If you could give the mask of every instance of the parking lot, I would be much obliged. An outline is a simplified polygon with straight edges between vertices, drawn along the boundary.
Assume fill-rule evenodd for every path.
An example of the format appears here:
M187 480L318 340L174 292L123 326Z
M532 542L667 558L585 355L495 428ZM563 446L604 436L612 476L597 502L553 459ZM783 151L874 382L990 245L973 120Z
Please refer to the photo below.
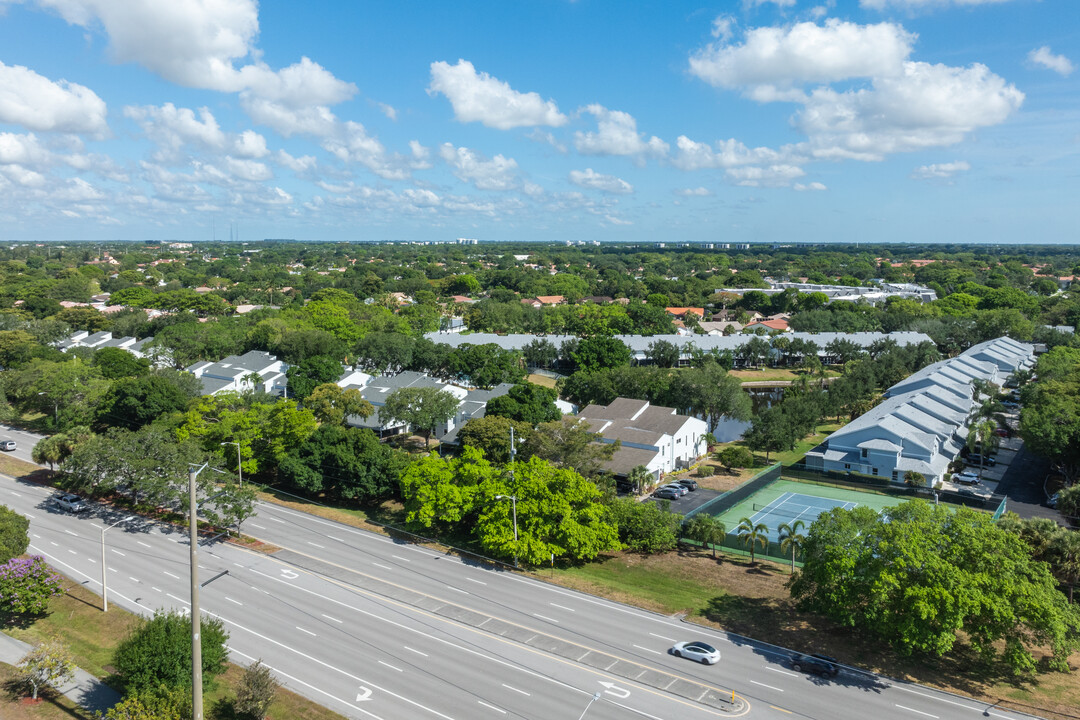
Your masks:
M670 503L670 510L677 514L684 515L697 508L716 497L723 494L717 491L698 487L697 490L691 491L677 499L666 500ZM660 499L651 496L644 501L649 502L664 502Z
M943 483L943 489L947 491L958 491L962 488L972 492L980 497L988 498L998 492L998 484L1001 480L1023 446L1023 442L1015 432L1018 424L1018 410L1014 410L1005 416L1013 433L1013 437L999 437L1000 444L995 454L995 466L986 465L982 470L982 478L980 483L973 486L956 483L949 481ZM965 464L964 471L979 475L980 469L978 464Z

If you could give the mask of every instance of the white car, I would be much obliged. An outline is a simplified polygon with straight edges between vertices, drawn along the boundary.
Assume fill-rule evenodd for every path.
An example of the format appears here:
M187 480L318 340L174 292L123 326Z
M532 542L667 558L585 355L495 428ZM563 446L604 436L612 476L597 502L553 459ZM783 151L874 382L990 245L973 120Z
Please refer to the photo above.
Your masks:
M961 472L953 475L952 478L953 482L965 485L974 485L979 484L979 478L977 474L969 472Z
M58 496L54 496L52 500L53 505L59 509L67 512L76 513L87 511L88 507L83 499L77 495L73 494L63 494Z
M683 657L710 665L719 662L720 658L720 654L718 650L706 643L699 641L690 641L686 642L680 642L676 644L670 649L670 653L677 657Z
M17 449L17 445L16 441L12 440L2 440L0 443L0 450L7 451L13 451Z

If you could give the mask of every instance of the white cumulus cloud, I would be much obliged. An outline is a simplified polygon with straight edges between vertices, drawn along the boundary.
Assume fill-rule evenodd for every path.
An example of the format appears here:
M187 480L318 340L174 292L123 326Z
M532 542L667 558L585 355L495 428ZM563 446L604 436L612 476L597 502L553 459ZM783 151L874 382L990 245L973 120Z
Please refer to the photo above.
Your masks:
M431 81L428 94L443 94L450 102L457 120L461 122L479 122L486 126L502 130L533 126L563 126L569 119L559 111L553 100L546 101L536 92L521 93L511 88L509 84L491 76L485 72L478 73L471 62L460 59L455 66L442 61L433 62L430 67Z
M633 192L633 186L626 181L616 177L595 172L591 167L583 171L576 170L569 172L569 178L572 183L581 187L594 189L613 194L629 194Z
M852 78L879 77L897 74L912 50L915 35L892 23L862 25L833 18L821 25L811 22L803 22L787 27L761 27L748 30L741 44L732 44L725 41L710 45L691 56L689 61L691 73L714 86L732 88L763 85L785 87L806 83L833 82Z
M247 158L262 158L269 154L265 137L252 130L245 130L236 139L234 143L234 151L236 155Z
M626 112L609 110L600 104L593 104L586 107L584 111L596 117L598 127L596 132L583 132L579 131L575 133L575 147L581 154L598 155L614 155L623 156L644 155L665 156L669 148L668 144L655 136L646 139L644 134L638 131L635 118Z
M517 177L518 163L513 159L499 154L490 160L475 151L465 147L456 148L450 143L445 143L440 147L439 155L452 169L455 175L463 181L472 183L479 190L508 190L517 186Z
M1075 68L1074 64L1065 56L1060 54L1054 54L1048 46L1043 46L1030 52L1027 57L1029 62L1053 71L1065 77L1069 76L1073 72Z
M707 197L713 195L713 192L707 188L700 186L696 188L684 188L676 190L676 194L685 197Z
M955 162L925 165L916 168L911 177L918 179L941 179L950 178L960 172L965 172L971 169L970 164L965 161L957 161Z
M15 65L10 66L0 62L0 122L20 125L28 130L82 133L87 133L100 137L107 133L106 104L96 93L84 86L64 80L53 81L23 66Z
M163 159L176 157L180 149L186 144L191 143L207 148L222 149L226 143L226 137L210 110L206 107L200 108L197 116L194 110L187 108L178 108L171 103L167 103L162 106L129 106L124 108L124 115L138 123L148 137L160 147L159 157Z
M805 183L796 183L793 185L793 189L800 192L815 191L823 191L827 190L827 186L820 182L816 182Z

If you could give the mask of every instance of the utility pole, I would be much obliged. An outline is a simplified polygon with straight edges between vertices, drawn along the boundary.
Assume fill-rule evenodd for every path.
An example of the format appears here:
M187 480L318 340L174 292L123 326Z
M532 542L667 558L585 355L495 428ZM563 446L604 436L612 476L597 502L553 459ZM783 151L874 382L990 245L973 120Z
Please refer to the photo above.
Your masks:
M192 720L203 720L203 702L201 652L200 611L199 606L198 557L197 547L198 541L196 490L197 475L208 466L205 464L200 467L189 466L189 527L190 549L190 585L192 661Z

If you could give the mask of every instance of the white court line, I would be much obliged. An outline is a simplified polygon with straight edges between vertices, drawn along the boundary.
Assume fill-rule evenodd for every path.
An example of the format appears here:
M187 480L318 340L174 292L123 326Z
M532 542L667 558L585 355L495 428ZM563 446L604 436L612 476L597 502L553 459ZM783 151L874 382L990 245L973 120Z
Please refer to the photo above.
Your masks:
M925 716L939 720L939 716L935 715L911 708L893 703L898 708L906 710Z
M750 682L767 688L775 690L775 691L784 692L783 689L753 680L750 680Z
M650 652L657 654L664 654L659 651L654 649L634 644L633 647Z

